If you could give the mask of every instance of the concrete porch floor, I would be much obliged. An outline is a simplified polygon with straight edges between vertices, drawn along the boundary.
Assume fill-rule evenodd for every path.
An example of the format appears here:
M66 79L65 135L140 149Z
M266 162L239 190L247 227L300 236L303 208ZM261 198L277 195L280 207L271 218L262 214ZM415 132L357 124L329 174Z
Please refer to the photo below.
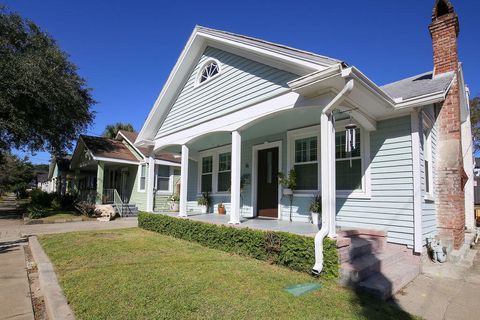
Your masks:
M235 225L235 227L243 228L247 228L270 231L280 231L307 236L314 237L317 232L318 232L319 228L310 223L302 222L292 222L273 219L259 218L243 218L242 216L240 225ZM221 215L213 213L204 214L200 213L189 213L187 218L192 220L215 224L226 225L231 226L228 222L230 218L228 215ZM171 213L158 213L160 214L164 214L169 216L178 217L178 212Z

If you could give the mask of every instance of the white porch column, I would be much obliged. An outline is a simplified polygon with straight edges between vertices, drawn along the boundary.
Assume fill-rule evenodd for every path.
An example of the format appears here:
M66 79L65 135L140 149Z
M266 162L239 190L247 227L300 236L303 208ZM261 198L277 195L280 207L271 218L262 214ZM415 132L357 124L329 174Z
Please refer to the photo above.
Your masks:
M230 219L229 224L240 224L240 186L241 164L241 134L237 131L232 131L232 142L231 165L231 198Z
M333 117L332 113L326 114L322 113L321 118L321 183L322 205L322 215L326 215L325 219L321 219L327 223L328 223L328 236L332 238L336 237L336 192L335 159L335 130L333 122Z
M153 212L154 195L155 177L155 166L154 157L151 156L147 158L148 165L147 182L147 188L146 190L147 194L146 211L149 212Z
M188 173L189 153L189 149L186 145L182 145L181 152L181 168L180 191L179 215L179 217L187 217L187 204L188 182Z

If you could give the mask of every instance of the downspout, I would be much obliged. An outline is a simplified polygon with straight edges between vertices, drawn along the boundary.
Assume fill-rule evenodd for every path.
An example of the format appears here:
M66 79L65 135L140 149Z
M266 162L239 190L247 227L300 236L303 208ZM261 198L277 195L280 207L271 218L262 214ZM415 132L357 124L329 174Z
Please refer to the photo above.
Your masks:
M329 234L331 223L335 219L335 215L336 209L331 207L327 212L329 214L322 214L322 222L321 227L315 236L314 242L315 248L315 264L312 269L312 274L318 277L323 269L324 258L323 249L323 241L325 237ZM326 116L331 116L332 111L345 99L352 90L354 86L354 80L350 78L343 88L322 111L322 117ZM328 199L329 202L332 199Z

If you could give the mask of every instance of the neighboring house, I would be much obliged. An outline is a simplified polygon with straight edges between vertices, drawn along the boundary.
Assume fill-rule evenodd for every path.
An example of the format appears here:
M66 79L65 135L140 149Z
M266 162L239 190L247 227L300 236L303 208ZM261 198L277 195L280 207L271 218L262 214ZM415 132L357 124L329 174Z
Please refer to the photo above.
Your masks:
M34 183L36 188L41 190L45 192L51 192L51 183L48 178L48 172L44 172L43 171L39 172L36 172L35 175Z
M51 162L49 168L48 176L49 186L47 192L53 192L58 193L63 195L71 191L72 186L74 177L73 173L70 169L71 156L68 155L63 157L54 157Z
M449 1L436 0L430 27L434 50L433 67L425 66L426 72L382 86L373 82L357 68L343 61L250 37L198 26L194 30L157 99L135 143L139 147L151 147L154 154L166 151L181 154L181 168L180 217L199 211L196 200L202 192L210 192L215 208L220 201L226 204L231 223L238 224L244 218L271 218L281 220L289 220L289 202L277 180L277 173L296 169L297 185L293 199L293 221L309 222L309 204L315 195L320 194L322 198L322 230L318 235L335 237L338 229L378 229L386 231L388 242L406 246L416 253L422 253L428 237L438 236L449 249L459 249L464 243L465 227L473 229L473 176L468 90L465 86L462 67L457 56L458 19ZM147 184L146 210L153 211L152 200L148 196L154 188L154 184ZM147 176L154 176L154 170L150 167Z
M152 148L134 146L133 143L137 136L135 132L119 131L115 139L82 135L78 141L71 160L70 169L74 172L75 182L75 189L83 200L100 204L112 204L122 207L126 212L135 214L139 210L146 210L147 192L152 199L155 191L155 197L152 202L152 209L161 210L167 209L167 198L175 192L180 173L179 168L179 160L172 155L167 153L158 154L151 162L154 172L152 179L147 176L147 159L150 155ZM147 190L147 184L152 183L153 188Z

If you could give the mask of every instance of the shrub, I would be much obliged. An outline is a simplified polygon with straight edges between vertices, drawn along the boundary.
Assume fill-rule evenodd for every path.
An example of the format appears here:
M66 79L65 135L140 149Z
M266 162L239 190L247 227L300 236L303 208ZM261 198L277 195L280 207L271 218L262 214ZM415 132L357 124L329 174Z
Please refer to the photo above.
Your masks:
M94 217L96 214L96 209L95 204L83 201L78 203L77 203L75 207L79 212L88 217Z
M42 218L46 216L46 212L45 209L37 206L30 206L26 209L28 218L33 219L38 219Z
M32 206L43 207L51 207L52 200L53 200L55 195L50 193L48 193L38 189L36 189L31 191L30 195L31 199L31 204Z
M217 225L162 215L142 212L138 218L138 223L141 228L182 239L196 242L211 248L242 255L284 266L294 270L310 273L314 263L314 238L283 232L278 232L255 230L247 228L239 228ZM324 268L321 277L328 278L338 278L338 258L336 248L336 241L329 239L324 239Z

